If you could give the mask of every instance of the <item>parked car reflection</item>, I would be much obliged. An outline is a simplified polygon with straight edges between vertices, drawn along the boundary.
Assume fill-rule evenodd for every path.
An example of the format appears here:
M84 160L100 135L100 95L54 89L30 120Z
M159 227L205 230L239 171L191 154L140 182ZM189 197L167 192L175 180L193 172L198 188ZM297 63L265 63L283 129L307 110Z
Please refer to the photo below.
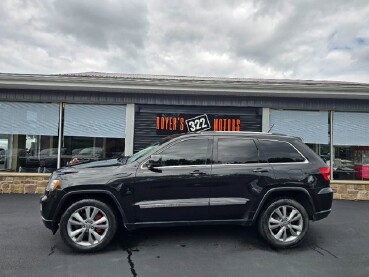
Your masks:
M57 167L58 149L56 148L48 148L40 151L39 155L33 155L31 156L26 154L26 155L19 156L19 162L20 166L18 171L21 172L40 172L38 173L45 172L43 173L55 171ZM61 155L65 155L68 149L65 148L61 148Z
M87 147L77 152L79 153L72 156L72 160L68 163L71 164L75 164L81 162L92 161L99 160L103 158L103 149L100 147ZM72 154L75 150L76 150L75 148L72 152Z
M5 149L0 149L0 164L4 164L6 155L5 153Z

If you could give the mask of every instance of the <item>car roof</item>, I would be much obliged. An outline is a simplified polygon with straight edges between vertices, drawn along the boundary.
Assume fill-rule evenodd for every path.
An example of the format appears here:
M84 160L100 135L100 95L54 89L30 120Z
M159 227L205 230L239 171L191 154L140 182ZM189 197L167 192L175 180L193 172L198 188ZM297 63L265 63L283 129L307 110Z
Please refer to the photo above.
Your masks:
M263 139L279 139L288 140L293 139L291 140L297 139L301 140L301 138L290 136L284 134L276 133L258 132L238 131L201 131L203 132L186 133L178 136L178 137L189 136L204 136L208 135L217 136L246 136Z

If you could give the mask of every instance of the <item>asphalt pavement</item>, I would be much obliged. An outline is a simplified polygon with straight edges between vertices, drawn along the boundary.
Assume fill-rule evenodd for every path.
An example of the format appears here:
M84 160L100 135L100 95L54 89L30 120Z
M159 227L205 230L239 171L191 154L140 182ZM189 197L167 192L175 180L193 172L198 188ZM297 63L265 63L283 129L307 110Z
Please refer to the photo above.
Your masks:
M310 276L369 276L369 202L334 201L332 214L325 220L310 223L310 229L304 242L296 248L288 250L275 250L260 238L255 228L234 226L188 227L154 228L137 230L132 232L121 231L108 248L102 252L91 254L79 254L73 252L63 244L58 231L55 236L42 225L39 213L39 195L0 195L0 276L90 276L192 276Z

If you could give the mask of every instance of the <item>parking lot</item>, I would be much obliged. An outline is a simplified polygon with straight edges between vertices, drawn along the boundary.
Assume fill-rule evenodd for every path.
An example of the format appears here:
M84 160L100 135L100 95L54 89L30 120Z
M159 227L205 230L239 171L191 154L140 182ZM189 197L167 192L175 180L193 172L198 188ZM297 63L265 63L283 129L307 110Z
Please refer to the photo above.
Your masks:
M255 229L236 226L185 227L136 230L130 233L122 231L105 251L93 254L79 254L71 252L63 243L58 232L55 236L42 225L39 214L39 195L0 195L0 276L192 276L359 276L369 276L369 202L334 201L332 214L325 220L311 223L309 232L306 239L298 248L287 250L277 250L272 248L261 239Z

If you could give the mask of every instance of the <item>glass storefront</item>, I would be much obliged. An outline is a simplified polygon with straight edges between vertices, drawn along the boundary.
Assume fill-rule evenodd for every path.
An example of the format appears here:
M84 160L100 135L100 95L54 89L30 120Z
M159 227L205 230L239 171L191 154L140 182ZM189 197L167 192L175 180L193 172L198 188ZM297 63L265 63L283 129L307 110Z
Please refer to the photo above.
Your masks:
M56 168L57 162L58 132L59 108L59 104L23 103L7 102L5 103L0 103L0 136L0 170L5 171L34 172L41 172L44 167L48 166Z
M10 102L0 102L0 171L25 172L52 172L58 167L83 162L103 159L118 158L125 154L126 105L98 105L76 104L42 103ZM369 121L369 113L314 111L282 110L270 110L270 133L282 133L299 137L328 164L332 167L334 180L369 180L369 129L366 125ZM333 152L331 156L329 140L333 139ZM334 136L329 136L332 128ZM62 135L59 142L59 131ZM60 121L59 115L63 115ZM330 162L333 155L333 163ZM333 122L332 127L329 122Z
M270 115L270 127L272 133L280 133L289 135L299 137L314 151L326 162L329 164L330 155L329 148L329 113L326 111L307 111L285 110L271 110Z
M334 112L333 119L333 134L334 156L333 169L334 175L334 179L341 180L369 180L369 129L367 125L369 121L369 113L338 112Z
M332 120L333 124L333 161L332 165L333 179L338 180L369 180L369 129L367 125L369 121L369 113L347 112L332 112L333 116ZM285 110L271 110L270 117L270 123L271 131L299 137L327 163L331 167L331 157L329 144L330 134L330 119L331 115L329 112Z
M57 169L58 163L58 143L60 104L38 103L4 102L0 104L0 118L5 119L0 121L0 171L25 172L51 172ZM111 105L86 105L64 104L61 130L64 135L61 140L60 157L60 165L64 166L73 163L94 160L114 158L124 155L125 139L125 106Z
M64 104L63 131L62 150L61 161L61 165L65 165L94 160L117 158L124 155L125 139L125 117L126 113L125 106L119 105L93 105L71 104Z
M73 164L81 162L91 161L105 159L118 158L124 156L124 152L125 142L124 138L106 138L86 137L68 136L63 139L64 143L62 148L61 159L61 165L64 166L69 164Z
M0 171L33 172L42 172L43 168L47 167L56 169L57 165L57 136L11 134L13 135L1 135L2 149L0 152Z

